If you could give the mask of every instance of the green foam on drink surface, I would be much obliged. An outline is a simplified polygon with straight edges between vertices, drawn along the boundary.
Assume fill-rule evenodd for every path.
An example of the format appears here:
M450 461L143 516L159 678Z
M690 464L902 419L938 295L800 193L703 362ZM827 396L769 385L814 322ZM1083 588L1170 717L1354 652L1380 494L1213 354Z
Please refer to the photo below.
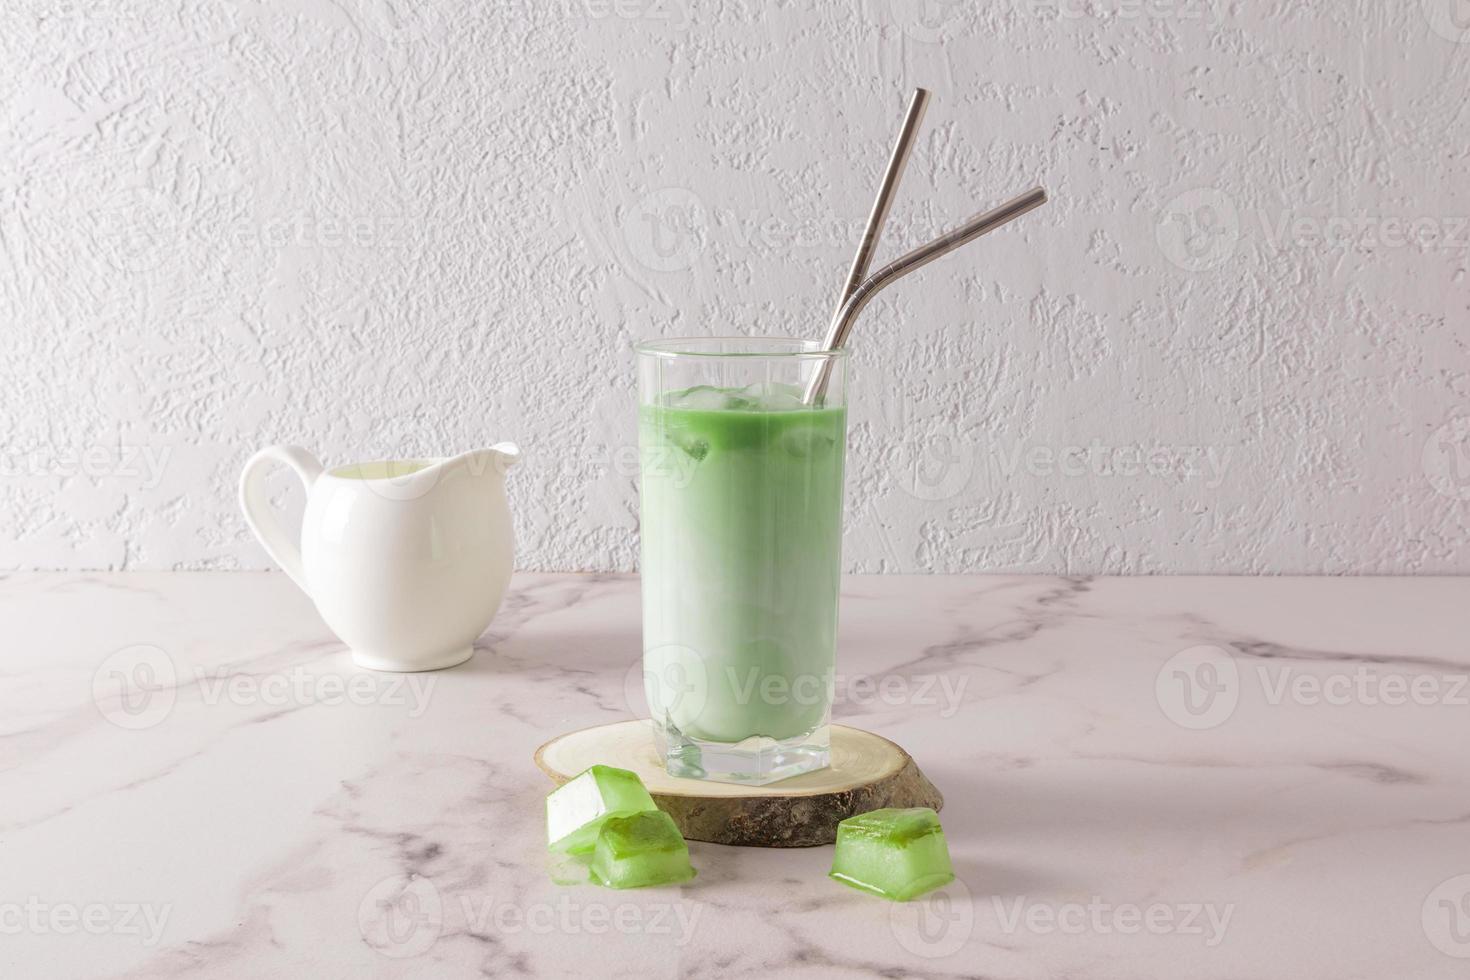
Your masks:
M662 811L652 810L606 820L600 829L591 863L592 879L598 883L612 888L632 888L688 881L696 875L689 858L687 846L672 818Z
M838 827L831 877L850 886L897 901L906 901L948 884L955 879L946 841L937 814L930 808L886 808L846 818Z
M560 853L583 854L593 850L600 827L611 818L646 811L658 812L650 795L636 774L627 770L601 765L594 765L548 795L546 801L547 839L549 850Z

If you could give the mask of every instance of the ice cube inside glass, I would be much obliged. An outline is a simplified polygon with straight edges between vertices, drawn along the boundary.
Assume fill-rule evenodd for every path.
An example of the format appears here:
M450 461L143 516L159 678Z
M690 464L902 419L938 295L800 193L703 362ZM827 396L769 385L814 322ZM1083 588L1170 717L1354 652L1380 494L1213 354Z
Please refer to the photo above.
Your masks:
M936 811L928 808L885 808L847 818L838 827L831 877L855 888L898 901L907 901L950 883L955 878L946 842Z
M584 854L593 850L599 829L609 818L644 811L657 811L654 802L638 776L631 771L603 765L594 765L548 795L546 802L547 837L549 849L554 852Z
M662 811L654 810L606 819L599 830L591 864L592 879L602 885L614 888L633 888L688 881L696 875L689 858L687 846L672 818Z

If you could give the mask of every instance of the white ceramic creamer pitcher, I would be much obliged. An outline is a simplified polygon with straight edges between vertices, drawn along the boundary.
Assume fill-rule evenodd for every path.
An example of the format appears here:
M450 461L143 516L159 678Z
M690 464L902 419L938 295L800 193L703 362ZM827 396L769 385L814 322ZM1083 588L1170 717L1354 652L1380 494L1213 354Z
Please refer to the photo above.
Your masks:
M357 665L387 671L432 671L462 663L472 655L472 644L496 615L511 574L513 543L504 474L520 457L513 442L500 445L450 458L357 463L326 470L311 453L298 447L272 446L253 455L242 472L239 495L246 521L271 557L310 596L327 625L349 646ZM265 485L268 463L289 465L305 483L308 493L299 547L271 509Z

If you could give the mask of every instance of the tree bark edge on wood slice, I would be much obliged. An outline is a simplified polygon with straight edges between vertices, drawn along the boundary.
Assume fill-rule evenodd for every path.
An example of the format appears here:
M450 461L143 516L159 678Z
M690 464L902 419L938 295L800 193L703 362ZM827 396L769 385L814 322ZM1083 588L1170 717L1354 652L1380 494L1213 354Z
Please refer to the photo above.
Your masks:
M595 763L633 770L644 781L659 808L671 815L686 839L738 846L803 847L830 844L835 840L837 823L850 816L885 807L942 807L944 799L907 752L886 738L845 726L831 725L832 767L764 786L748 786L669 777L657 756L649 721L633 720L572 732L545 743L535 752L535 764L559 786Z

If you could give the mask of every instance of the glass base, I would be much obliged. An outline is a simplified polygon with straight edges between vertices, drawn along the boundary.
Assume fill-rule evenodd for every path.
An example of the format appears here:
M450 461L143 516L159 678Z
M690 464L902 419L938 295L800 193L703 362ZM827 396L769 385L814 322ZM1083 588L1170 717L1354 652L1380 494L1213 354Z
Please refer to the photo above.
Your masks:
M754 736L735 743L705 741L688 736L675 727L654 721L653 727L656 745L668 773L678 777L750 785L764 785L830 766L830 728L825 724L803 735L781 740L762 736Z

